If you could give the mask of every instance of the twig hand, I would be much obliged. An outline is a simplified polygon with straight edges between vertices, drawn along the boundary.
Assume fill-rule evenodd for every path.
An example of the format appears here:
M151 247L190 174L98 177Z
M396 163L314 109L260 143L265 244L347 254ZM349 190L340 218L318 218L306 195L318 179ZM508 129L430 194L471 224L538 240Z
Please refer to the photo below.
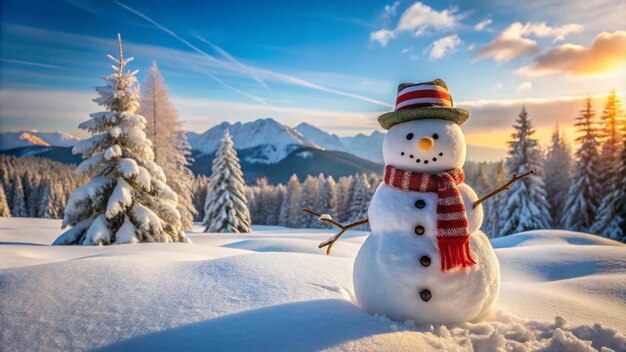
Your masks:
M518 176L514 173L512 179L510 180L504 185L480 199L473 203L473 207L474 209L479 205L489 199L506 190L510 189L513 184L518 181L534 173L534 169L527 172Z
M330 255L333 244L347 231L353 228L364 225L369 223L369 219L360 220L356 222L346 225L345 226L333 220L329 217L322 216L322 215L312 211L308 209L302 209L303 212L316 216L318 220L332 225L340 229L340 232L331 237L327 240L321 243L318 247L319 248L327 247L326 255Z

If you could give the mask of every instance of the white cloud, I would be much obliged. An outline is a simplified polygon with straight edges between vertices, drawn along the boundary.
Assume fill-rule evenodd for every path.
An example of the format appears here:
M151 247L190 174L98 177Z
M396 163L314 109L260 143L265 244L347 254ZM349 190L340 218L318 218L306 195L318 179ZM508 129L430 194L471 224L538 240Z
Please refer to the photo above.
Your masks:
M626 31L617 31L613 33L603 32L596 37L590 47L586 47L572 44L565 44L551 50L536 57L531 65L523 67L517 70L517 73L524 74L530 76L538 76L561 73L577 76L590 75L607 73L626 68Z
M397 15L397 9L400 4L400 2L399 1L395 1L393 4L389 5L385 5L384 10L383 17L387 19L388 19Z
M446 9L442 11L438 11L421 2L416 2L405 10L402 14L394 30L383 29L370 33L370 41L378 41L382 46L386 46L391 39L395 39L397 35L403 32L410 32L415 36L422 36L430 30L437 31L447 31L452 30L458 27L459 17L456 13L456 8ZM386 6L385 11L388 11Z
M385 29L381 29L381 30L374 32L370 33L370 41L375 42L377 42L383 47L387 46L389 40L395 38L395 33L389 30Z
M568 34L582 31L583 27L577 24L568 24L558 27L551 27L543 23L529 23L523 24L519 22L515 22L508 27L487 45L479 50L475 55L475 59L482 59L491 58L498 62L505 62L518 57L538 52L537 41L528 38L528 36L541 37L554 37L554 41L562 40Z
M521 83L517 88L517 92L521 92L529 90L532 88L532 83L528 81Z
M500 82L496 82L494 85L495 88L498 89L499 89L503 88L504 85Z
M454 29L459 24L455 13L455 9L448 9L441 11L437 11L426 5L420 2L416 2L403 13L396 28L396 32L411 31L416 36L423 35L427 30L431 28L437 31Z
M433 42L427 49L429 52L429 60L437 60L443 58L447 53L454 52L456 49L462 42L456 33L439 39Z
M490 19L484 19L484 20L478 23L474 26L474 29L477 31L481 31L485 29L486 27L492 23L492 20Z

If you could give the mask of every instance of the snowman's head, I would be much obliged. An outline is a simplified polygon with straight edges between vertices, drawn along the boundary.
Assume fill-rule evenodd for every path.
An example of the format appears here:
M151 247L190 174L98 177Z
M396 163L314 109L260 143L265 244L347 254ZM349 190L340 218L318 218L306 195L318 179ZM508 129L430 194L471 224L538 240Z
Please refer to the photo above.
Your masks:
M466 145L464 136L458 124L454 122L440 119L420 119L397 124L389 129L384 139L383 148L384 163L405 170L431 174L435 174L445 170L462 167L465 161L466 153Z

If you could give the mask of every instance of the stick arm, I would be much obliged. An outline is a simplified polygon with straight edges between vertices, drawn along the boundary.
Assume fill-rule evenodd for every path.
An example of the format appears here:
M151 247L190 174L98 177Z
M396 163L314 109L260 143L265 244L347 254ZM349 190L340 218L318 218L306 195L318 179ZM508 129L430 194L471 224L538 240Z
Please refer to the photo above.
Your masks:
M513 176L507 183L473 203L473 209L477 208L481 204L487 200L511 188L514 183L534 173L534 169L524 173L518 176L514 173Z
M353 228L364 225L369 223L369 219L363 219L347 225L343 225L335 221L330 218L324 217L318 213L312 211L308 209L302 209L303 212L316 216L318 220L332 225L340 229L340 232L334 235L325 241L319 244L318 248L327 247L326 251L326 255L330 255L332 248L334 244L344 233Z

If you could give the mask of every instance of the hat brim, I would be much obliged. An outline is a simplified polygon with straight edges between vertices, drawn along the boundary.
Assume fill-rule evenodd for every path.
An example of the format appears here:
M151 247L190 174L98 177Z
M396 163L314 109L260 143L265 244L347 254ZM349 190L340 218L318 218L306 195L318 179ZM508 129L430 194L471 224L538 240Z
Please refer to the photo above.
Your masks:
M461 126L469 117L469 112L464 109L434 106L432 107L426 107L389 112L379 116L378 121L382 127L386 130L397 124L414 120L439 119L452 121Z

